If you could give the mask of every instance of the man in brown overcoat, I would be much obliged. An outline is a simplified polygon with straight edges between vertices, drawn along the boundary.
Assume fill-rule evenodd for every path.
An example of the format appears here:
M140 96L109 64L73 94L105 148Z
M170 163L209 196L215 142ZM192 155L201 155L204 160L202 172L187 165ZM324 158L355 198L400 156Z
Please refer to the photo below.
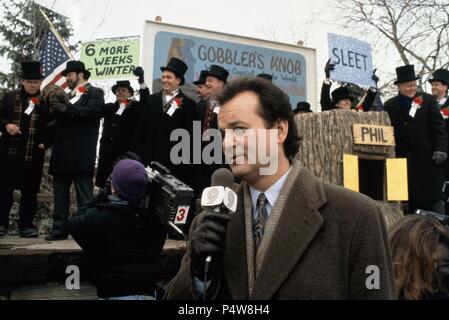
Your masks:
M207 210L196 217L192 225L188 249L178 273L167 288L166 298L179 300L200 299L204 297L208 299L265 300L277 299L288 300L315 299L392 299L394 295L394 279L390 249L383 216L374 201L363 195L320 181L294 159L299 150L299 138L288 97L279 89L267 81L255 78L242 78L230 83L219 98L220 105L219 126L224 135L224 150L237 151L243 142L245 153L236 153L231 169L242 182L238 194L237 212L232 215ZM267 146L263 137L268 131L275 132L273 143L266 150L271 163L263 165L260 156L252 163L248 150L253 149L245 138L255 133L258 155L261 148ZM274 163L275 170L270 173L264 172ZM210 264L205 262L210 257Z

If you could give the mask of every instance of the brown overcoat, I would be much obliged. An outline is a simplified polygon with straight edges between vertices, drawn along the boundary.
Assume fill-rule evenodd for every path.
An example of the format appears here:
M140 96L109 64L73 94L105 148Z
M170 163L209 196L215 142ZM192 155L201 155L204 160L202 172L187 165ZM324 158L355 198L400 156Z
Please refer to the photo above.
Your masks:
M295 162L268 220L263 239L257 258L258 263L254 268L253 238L251 224L251 200L248 186L243 182L238 192L239 201L237 211L232 217L227 230L227 245L221 268L216 290L209 295L215 299L256 300L362 299L392 299L394 295L394 280L391 255L384 219L375 202L367 197L342 188L322 182L316 178L298 162ZM178 273L167 287L166 299L185 300L197 299L193 285L190 262L190 247L188 249ZM369 290L366 284L371 282L369 266L378 267L379 273L380 289ZM194 220L191 231L201 222L201 214ZM258 275L255 280L255 268Z

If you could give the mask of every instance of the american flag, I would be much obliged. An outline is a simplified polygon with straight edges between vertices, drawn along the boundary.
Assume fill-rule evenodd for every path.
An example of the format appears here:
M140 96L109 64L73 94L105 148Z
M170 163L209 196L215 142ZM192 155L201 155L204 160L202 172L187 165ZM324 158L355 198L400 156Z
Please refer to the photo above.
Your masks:
M67 62L72 59L69 53L65 47L55 29L51 26L44 36L39 49L39 59L42 65L42 73L45 78L42 83L41 88L44 88L48 85L57 85L65 89L67 88L67 83L64 76L63 78L60 73L66 68Z

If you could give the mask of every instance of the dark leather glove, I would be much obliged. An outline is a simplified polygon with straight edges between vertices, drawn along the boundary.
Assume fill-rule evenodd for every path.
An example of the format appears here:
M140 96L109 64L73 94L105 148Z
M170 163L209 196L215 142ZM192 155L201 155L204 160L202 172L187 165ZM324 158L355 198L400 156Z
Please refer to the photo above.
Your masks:
M203 219L198 226L193 232L190 242L191 246L191 266L193 275L203 282L204 278L205 261L209 255L213 258L210 266L209 275L214 275L218 269L226 247L226 236L227 226L230 220L230 215L226 213L216 213L209 209L203 214Z
M105 184L101 189L100 187L99 192L96 198L97 202L100 203L106 203L110 200L108 200L109 195L111 195L111 187L112 183L111 176L109 176L105 183Z
M133 73L137 78L138 76L138 80L139 84L143 84L144 82L144 72L143 68L139 67L137 67L133 70Z
M377 69L374 69L372 77L372 79L375 83L377 89L378 86L378 83L380 79L379 78L376 74Z
M446 161L447 157L447 153L439 151L435 151L432 158L435 162L436 164L440 165L444 163Z
M52 108L56 111L60 113L65 113L67 110L67 105L63 103L59 102L52 104Z
M329 59L326 64L325 69L326 79L329 79L330 77L330 72L334 70L335 68L335 64L331 64L331 59Z

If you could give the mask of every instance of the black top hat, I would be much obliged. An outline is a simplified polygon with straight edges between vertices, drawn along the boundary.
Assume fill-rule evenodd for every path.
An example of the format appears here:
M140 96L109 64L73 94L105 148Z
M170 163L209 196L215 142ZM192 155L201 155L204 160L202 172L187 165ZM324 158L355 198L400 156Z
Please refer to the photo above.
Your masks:
M216 78L226 83L229 75L229 73L227 70L220 66L216 65L211 65L211 66L208 72L207 73L207 77L211 76Z
M126 88L130 91L131 95L134 95L134 90L131 86L130 81L117 81L115 85L114 85L111 90L115 96L117 88Z
M271 82L273 81L273 76L269 74L259 74L257 77L267 80Z
M41 63L37 61L30 61L26 62L21 63L21 70L20 77L25 80L40 80L44 78L42 74L42 72Z
M296 114L300 112L312 113L310 112L312 112L310 103L304 102L300 102L297 104L297 108L294 111L295 115Z
M206 82L206 80L208 72L207 70L203 70L202 72L201 70L200 76L198 80L198 81L193 82L193 84L197 86L200 85L204 85Z
M338 102L345 99L349 99L352 103L354 100L354 98L350 95L349 90L347 87L340 87L338 88L332 92L332 99L334 104L338 104Z
M169 62L166 67L161 67L161 71L163 72L167 70L173 72L177 77L181 78L181 82L180 85L184 85L185 81L184 75L188 69L188 66L181 60L177 58L171 58Z
M65 77L68 73L72 72L76 72L78 73L82 72L85 76L86 81L87 80L90 78L91 74L85 67L85 64L81 61L73 61L73 60L67 62L66 68L65 70L61 72L61 75Z
M393 83L396 85L400 83L405 82L417 80L420 78L416 76L415 72L414 65L406 65L401 67L396 68L397 78L397 80Z
M438 69L433 73L432 78L428 81L431 83L437 81L441 82L442 83L447 86L449 86L449 70L442 69Z

